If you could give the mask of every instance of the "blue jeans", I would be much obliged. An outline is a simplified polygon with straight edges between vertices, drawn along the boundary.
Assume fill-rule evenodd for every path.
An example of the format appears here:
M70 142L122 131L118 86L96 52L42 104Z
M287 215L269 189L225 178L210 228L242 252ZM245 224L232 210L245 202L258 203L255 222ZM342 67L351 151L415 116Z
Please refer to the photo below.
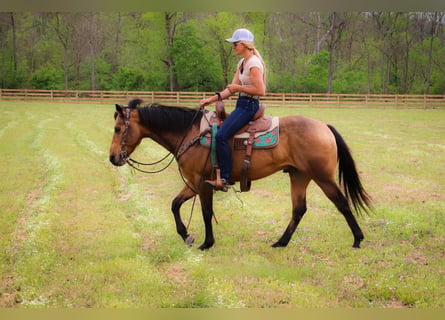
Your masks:
M216 149L221 176L221 178L225 179L230 182L232 169L232 160L231 149L228 140L235 135L235 133L247 124L253 117L259 108L259 100L240 96L237 101L236 107L230 114L229 116L223 123L217 132L215 137L216 143Z

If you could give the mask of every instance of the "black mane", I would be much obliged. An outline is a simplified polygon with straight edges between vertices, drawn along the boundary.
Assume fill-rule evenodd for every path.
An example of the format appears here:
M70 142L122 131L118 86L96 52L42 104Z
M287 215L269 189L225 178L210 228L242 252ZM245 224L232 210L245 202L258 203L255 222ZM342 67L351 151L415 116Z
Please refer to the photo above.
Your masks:
M192 128L192 125L199 124L203 113L197 108L192 108L171 106L167 106L155 103L148 106L137 107L139 116L143 125L146 126L152 130L158 132L169 132L182 133ZM129 102L129 108L135 108L143 101L136 99Z

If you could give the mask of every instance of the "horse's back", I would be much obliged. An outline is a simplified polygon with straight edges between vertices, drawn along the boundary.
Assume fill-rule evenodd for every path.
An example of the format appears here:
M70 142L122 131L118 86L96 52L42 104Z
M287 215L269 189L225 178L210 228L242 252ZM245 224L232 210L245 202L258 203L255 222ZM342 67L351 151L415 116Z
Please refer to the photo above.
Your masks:
M319 120L299 115L280 117L280 147L288 156L293 162L291 165L304 171L326 170L332 173L337 164L337 148L335 138L327 124Z
M318 146L322 148L329 146L335 145L335 138L326 123L319 120L299 115L293 115L280 118L280 138L285 136L289 139L289 142L293 142L300 141L297 143L311 147L315 147Z

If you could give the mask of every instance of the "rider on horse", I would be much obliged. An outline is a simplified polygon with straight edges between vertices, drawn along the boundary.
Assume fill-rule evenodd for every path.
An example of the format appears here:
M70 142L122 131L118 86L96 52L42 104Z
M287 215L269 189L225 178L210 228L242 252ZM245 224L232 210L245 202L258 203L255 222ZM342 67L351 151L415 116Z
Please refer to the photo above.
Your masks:
M222 187L218 185L216 181L206 181L211 184L218 190L227 191L227 186L235 184L231 181L232 165L232 155L228 140L240 129L246 125L253 117L259 108L259 97L264 95L266 86L265 81L266 68L263 59L253 44L254 38L253 34L247 29L237 29L230 38L225 40L233 44L233 48L236 54L243 57L239 62L234 76L232 82L222 91L211 97L201 100L200 105L205 106L222 99L226 99L236 92L239 93L235 109L224 121L217 133L215 138L216 144L216 149L221 176Z

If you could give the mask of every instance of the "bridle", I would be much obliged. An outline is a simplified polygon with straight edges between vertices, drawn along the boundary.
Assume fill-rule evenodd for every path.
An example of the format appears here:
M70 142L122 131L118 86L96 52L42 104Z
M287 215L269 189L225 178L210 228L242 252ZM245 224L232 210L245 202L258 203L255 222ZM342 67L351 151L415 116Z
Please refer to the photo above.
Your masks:
M128 155L126 147L126 144L128 136L130 121L130 117L131 109L128 107L124 107L123 110L125 128L123 134L121 142L121 150L120 155L121 159L124 159L126 163L128 160Z
M124 121L125 128L122 136L121 147L120 157L131 167L136 170L143 173L157 173L161 172L165 170L170 166L173 161L174 157L171 158L167 165L162 168L158 170L152 171L144 170L138 167L139 165L146 166L150 166L155 165L160 163L169 157L172 153L170 152L165 156L161 159L152 163L143 163L133 159L128 155L127 148L127 140L129 132L130 123L131 109L130 107L125 107L121 109L123 109Z
M177 145L175 153L170 152L160 160L152 163L144 163L137 161L133 159L128 156L127 147L126 145L129 132L131 112L132 109L129 107L124 107L123 110L125 128L123 134L121 144L121 151L120 155L123 160L131 167L136 170L143 173L158 173L167 169L171 164L175 158L178 159L182 155L192 146L196 143L212 129L205 130L198 135L189 142L185 144L184 143L186 136L185 134L181 140ZM171 155L173 155L168 164L161 169L153 171L144 170L137 167L140 165L145 166L149 166L157 164L161 162ZM204 106L200 105L192 120L190 124L190 129L193 125L196 118L200 112L204 113ZM179 166L178 166L180 175L183 181L187 186L191 190L198 194L198 193L187 181L184 177ZM195 195L191 209L191 212L188 224L186 228L187 230L190 224L195 203L196 195ZM213 214L216 222L219 223L214 214ZM211 156L209 152L208 157Z
M180 156L184 154L187 150L201 139L205 135L210 131L205 131L201 132L198 136L194 138L188 143L184 144L185 134L177 145L175 153L170 152L166 154L163 158L157 161L150 163L143 163L133 159L128 155L127 148L127 140L129 132L131 112L132 109L129 107L123 107L124 124L125 126L121 142L121 149L120 156L129 166L138 171L144 173L158 173L163 171L167 169L171 164L175 158L179 159ZM158 170L150 171L139 168L139 166L152 166L160 163L166 159L172 155L172 156L168 163L162 168ZM190 127L192 126L195 120L199 113L203 111L203 107L201 105L191 122ZM185 183L185 179L183 178L183 179Z

